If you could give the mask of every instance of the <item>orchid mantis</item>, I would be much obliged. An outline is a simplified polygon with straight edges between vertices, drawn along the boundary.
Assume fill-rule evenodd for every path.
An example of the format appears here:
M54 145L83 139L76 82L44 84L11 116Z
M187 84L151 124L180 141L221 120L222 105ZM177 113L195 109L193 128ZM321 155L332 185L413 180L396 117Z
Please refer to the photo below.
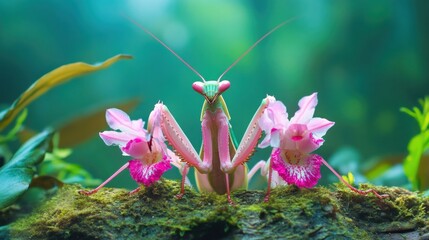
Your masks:
M334 123L322 118L313 118L314 109L317 104L317 94L315 93L302 99L299 103L300 108L290 122L287 118L286 108L282 103L271 96L264 98L249 124L239 145L235 144L229 121L230 115L222 95L230 86L230 82L221 78L262 40L289 21L283 22L264 35L248 49L215 80L208 81L176 53L148 30L131 20L143 30L150 35L179 59L202 80L193 83L192 88L204 98L200 120L202 127L202 146L199 154L195 149L167 107L161 103L156 104L149 117L147 130L143 129L144 123L141 119L132 121L127 114L117 109L109 109L106 113L106 119L111 129L120 131L106 131L99 134L107 145L115 145L119 146L123 154L134 158L124 165L108 179L98 187L90 191L80 191L81 194L90 195L96 192L122 171L128 168L133 179L144 186L149 186L158 180L164 172L171 168L170 164L176 166L182 174L181 191L176 197L180 198L183 196L189 168L194 166L197 185L200 192L215 192L219 194L226 194L228 202L232 204L231 191L238 189L246 189L250 178L260 169L263 176L267 176L268 188L265 201L269 201L270 189L278 185L291 184L308 188L313 187L318 181L320 177L320 165L324 164L352 190L360 194L374 193L379 198L386 197L372 190L362 191L353 187L342 179L327 163L321 156L310 153L320 147L323 142L322 137ZM269 161L260 161L249 173L246 165L264 132L265 137L258 147L274 147ZM173 148L174 152L167 148L166 141ZM130 192L130 194L137 192L140 187Z

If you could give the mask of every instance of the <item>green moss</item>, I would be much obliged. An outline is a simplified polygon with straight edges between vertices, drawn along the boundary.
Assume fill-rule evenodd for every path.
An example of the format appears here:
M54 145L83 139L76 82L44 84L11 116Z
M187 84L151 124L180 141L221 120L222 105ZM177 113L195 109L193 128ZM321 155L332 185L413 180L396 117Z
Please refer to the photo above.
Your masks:
M181 200L174 198L179 191L179 184L172 181L164 180L130 197L126 190L105 188L90 197L82 196L76 192L81 188L75 185L68 185L60 189L58 193L29 216L14 223L10 229L11 239L139 239L143 237L157 239L173 239L264 238L276 238L289 239L306 238L323 239L327 238L344 239L370 239L399 234L421 234L428 231L426 227L429 223L429 200L403 189L379 187L378 192L390 194L391 198L380 200L372 196L361 196L351 192L340 184L333 190L322 187L310 189L299 189L293 186L287 186L274 189L269 203L263 203L264 191L238 191L233 193L234 206L230 206L225 197L213 194L200 194L189 188L186 194ZM374 186L360 186L364 188Z

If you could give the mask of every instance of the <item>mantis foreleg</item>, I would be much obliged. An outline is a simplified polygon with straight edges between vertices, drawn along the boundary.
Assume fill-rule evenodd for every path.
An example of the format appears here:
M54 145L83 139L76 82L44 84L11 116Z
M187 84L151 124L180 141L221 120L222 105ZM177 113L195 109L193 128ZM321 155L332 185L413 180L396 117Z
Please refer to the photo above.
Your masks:
M166 106L162 104L157 105L161 107L162 121L161 125L163 134L167 139L170 145L172 145L176 152L185 162L194 167L199 171L203 173L206 173L210 171L211 165L207 164L202 161L194 148L187 137L174 118L171 114Z
M262 115L265 109L271 101L274 101L273 97L269 96L263 99L261 104L257 110L248 126L242 139L231 162L223 166L222 171L226 172L230 172L234 170L238 166L246 162L253 153L258 141L261 136L262 132L261 128L258 126L258 122Z

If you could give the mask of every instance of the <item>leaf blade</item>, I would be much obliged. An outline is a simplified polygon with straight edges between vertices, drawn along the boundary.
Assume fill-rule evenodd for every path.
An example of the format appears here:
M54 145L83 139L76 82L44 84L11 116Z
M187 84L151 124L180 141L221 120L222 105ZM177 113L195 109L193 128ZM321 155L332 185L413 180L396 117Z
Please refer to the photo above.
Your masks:
M50 129L39 134L25 143L14 155L11 160L4 165L0 170L0 209L1 209L10 205L23 193L28 189L35 171L34 170L34 166L43 161L44 155L49 148L53 133Z
M132 56L119 54L106 60L103 62L93 65L82 62L78 62L64 65L57 68L49 72L40 78L35 82L23 93L15 101L10 107L0 113L0 130L4 129L16 116L22 109L34 100L52 88L66 82L72 78L76 77L96 71L104 69L108 67L117 61L123 59L128 59L132 58Z

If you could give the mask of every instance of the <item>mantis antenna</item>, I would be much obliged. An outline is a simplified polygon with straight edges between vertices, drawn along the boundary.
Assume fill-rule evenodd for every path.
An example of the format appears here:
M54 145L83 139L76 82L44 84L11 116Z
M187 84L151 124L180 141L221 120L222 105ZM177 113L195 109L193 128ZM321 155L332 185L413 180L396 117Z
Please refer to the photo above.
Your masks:
M162 41L151 32L147 29L141 25L137 22L130 18L131 17L123 16L126 18L137 26L148 34L163 46L175 56L191 70L202 79L203 82L206 82L203 76L197 71L188 63L174 51L169 47Z
M253 49L264 39L271 34L286 24L296 19L294 18L292 18L281 23L274 27L273 29L266 33L261 37L251 46L240 56L223 72L217 80L219 82L226 73L233 67L245 56Z

